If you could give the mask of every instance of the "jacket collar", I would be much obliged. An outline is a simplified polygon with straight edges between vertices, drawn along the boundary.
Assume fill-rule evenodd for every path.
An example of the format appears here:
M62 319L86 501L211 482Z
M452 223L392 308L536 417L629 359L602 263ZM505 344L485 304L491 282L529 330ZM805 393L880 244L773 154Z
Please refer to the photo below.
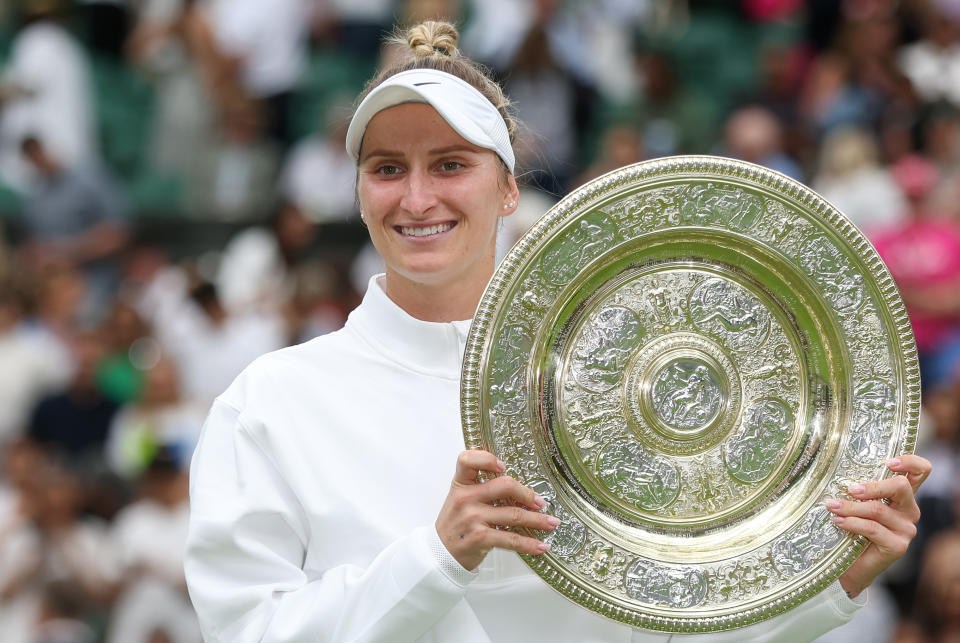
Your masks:
M401 308L387 296L383 288L384 274L372 276L362 303L349 315L347 326L352 328L378 352L387 358L414 371L428 375L455 380L459 379L463 355L471 320L447 322L428 322L414 318Z

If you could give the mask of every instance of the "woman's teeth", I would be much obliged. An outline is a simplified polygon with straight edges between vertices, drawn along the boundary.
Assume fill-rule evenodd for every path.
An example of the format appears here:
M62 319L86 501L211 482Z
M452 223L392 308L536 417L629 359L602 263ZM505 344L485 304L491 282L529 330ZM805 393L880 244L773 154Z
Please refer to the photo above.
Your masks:
M409 227L401 226L401 233L405 235L419 237L431 235L447 231L453 227L453 223L445 223L432 226L424 227Z

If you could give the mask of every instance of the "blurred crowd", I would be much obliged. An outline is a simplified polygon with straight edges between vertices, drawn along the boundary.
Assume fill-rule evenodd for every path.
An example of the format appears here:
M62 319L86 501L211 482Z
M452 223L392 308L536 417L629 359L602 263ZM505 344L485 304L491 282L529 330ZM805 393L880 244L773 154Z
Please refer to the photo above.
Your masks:
M0 639L6 643L199 642L181 567L188 509L187 468L208 406L240 370L259 355L339 328L381 264L362 229L354 201L354 167L342 148L352 101L372 72L398 51L383 39L393 26L441 16L461 26L463 50L501 78L523 123L518 160L524 184L520 212L506 220L500 240L503 251L564 194L598 175L636 161L674 154L713 153L759 163L808 184L843 211L874 243L900 287L918 338L924 393L918 452L934 462L934 473L921 490L921 529L908 557L886 573L853 623L824 641L960 642L960 174L960 0L155 0L9 0L0 5Z

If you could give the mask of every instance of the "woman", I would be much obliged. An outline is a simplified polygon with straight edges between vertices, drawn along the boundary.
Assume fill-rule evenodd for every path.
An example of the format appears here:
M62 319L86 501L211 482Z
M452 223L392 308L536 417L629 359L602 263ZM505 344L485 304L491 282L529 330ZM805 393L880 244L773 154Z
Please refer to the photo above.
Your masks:
M387 264L386 274L371 280L367 294L342 331L260 358L213 405L192 469L192 515L186 567L189 587L208 641L497 641L657 641L669 636L634 630L572 605L533 574L512 551L535 555L548 550L543 542L495 527L517 526L550 531L558 521L537 511L545 500L506 475L478 485L478 472L502 473L505 466L487 451L463 451L458 409L460 365L470 319L494 270L494 246L499 219L517 208L511 121L501 90L455 52L457 33L449 24L427 22L408 32L414 60L374 78L354 116L346 146L357 162L359 202L372 239ZM844 529L870 535L875 543L837 585L781 618L727 635L733 640L765 639L775 630L778 640L807 639L846 620L857 606L843 590L855 596L907 546L918 514L906 476L867 485L858 498L891 497L891 502L842 503L833 508ZM911 472L917 485L929 470L921 459L905 455L892 469ZM508 500L530 509L496 505Z

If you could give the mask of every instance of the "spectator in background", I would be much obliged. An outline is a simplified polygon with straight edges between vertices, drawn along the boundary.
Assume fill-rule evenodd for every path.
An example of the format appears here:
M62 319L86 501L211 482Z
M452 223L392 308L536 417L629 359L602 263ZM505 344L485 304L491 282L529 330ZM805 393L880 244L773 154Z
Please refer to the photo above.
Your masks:
M947 12L949 1L935 0L932 2L920 3L922 35L920 39L901 48L897 56L897 63L923 101L930 103L945 100L960 108L960 47L958 27L955 21L957 17Z
M78 336L73 345L76 362L76 371L67 389L42 399L34 410L29 426L29 436L33 441L66 458L73 463L95 464L103 461L103 452L110 425L118 407L116 403L104 396L97 386L96 369L104 353L105 346L102 340L96 333L88 332Z
M79 7L80 13L83 20L86 39L93 52L117 62L123 61L124 48L129 30L130 14L128 5L130 0L73 0Z
M267 315L281 315L292 298L295 287L297 269L316 234L316 228L294 204L284 204L276 209L270 219L268 227L253 227L245 229L233 238L224 250L216 280L217 288L226 309L236 314L256 313Z
M726 152L733 157L773 169L799 181L803 181L803 174L798 164L783 151L782 126L770 110L753 105L740 108L730 116L726 124L724 140Z
M89 65L85 54L74 39L58 21L63 9L62 0L25 0L23 11L23 25L14 40L8 65L4 68L0 88L0 175L13 187L25 191L34 175L33 170L20 154L20 142L30 135L44 141L52 158L66 168L73 168L98 157L91 94Z
M155 88L155 111L149 148L152 163L158 171L171 173L185 183L197 169L197 160L203 151L212 148L216 141L215 95L211 84L218 58L213 48L212 36L204 14L193 0L146 0L139 4L135 27L127 45L133 65L145 71Z
M281 160L281 151L275 140L263 138L263 114L257 104L238 97L222 115L220 141L211 148L197 151L200 162L187 184L188 202L192 212L227 221L255 221L266 216L275 203L275 184Z
M814 189L833 204L857 226L868 233L872 230L892 226L902 221L909 208L902 191L887 169L880 166L875 138L867 131L857 128L834 130L825 138L821 147L818 168L812 183Z
M286 326L280 316L267 316L253 312L231 313L223 305L216 287L211 283L202 281L191 286L189 278L181 268L167 267L154 275L151 283L147 286L139 308L151 322L163 351L176 365L183 378L182 391L186 398L206 408L233 380L256 357L286 345Z
M306 68L309 25L309 14L307 0L210 0L208 20L216 42L223 54L223 81L237 86L249 97L257 101L264 114L267 133L286 148L292 141L289 114L292 93Z
M916 617L928 641L935 643L950 643L960 640L960 529L954 528L939 535L928 545L922 566L916 606Z
M116 286L117 275L115 265L108 260L126 246L128 238L125 216L127 206L119 188L101 167L91 163L72 167L64 165L37 137L28 137L20 144L23 154L37 171L38 179L25 196L22 211L28 239L23 250L29 260L41 263L64 260L80 267L84 272L89 289L82 313L87 320L97 320L106 307Z
M643 139L640 130L636 127L626 123L611 125L603 132L595 161L577 178L576 184L580 185L609 172L643 160L645 156Z
M316 223L333 222L345 222L357 216L355 189L356 170L353 163L345 151L345 141L349 112L348 103L334 99L327 109L323 131L297 143L288 156L280 179L282 196L289 202L295 204L308 219Z
M180 377L175 364L167 358L161 358L146 374L145 384L141 398L122 407L112 421L106 444L106 460L111 470L124 477L132 479L142 474L161 449L181 467L186 467L195 447L207 409L194 401L184 397L181 391Z
M189 516L188 477L181 454L175 449L160 448L142 475L140 498L119 513L112 529L111 540L117 550L122 570L123 588L118 597L108 629L107 641L111 643L149 643L156 630L161 630L174 643L201 643L199 626L188 597L183 568L183 560Z
M925 389L932 390L953 380L960 364L960 224L928 210L927 198L938 180L938 172L934 165L920 155L901 159L891 171L909 200L909 211L904 223L874 232L871 240L899 286L910 316L920 355L922 379Z
M0 383L0 450L23 435L31 412L41 398L66 385L70 375L70 361L68 355L60 343L39 329L31 328L25 318L24 299L10 281L0 281Z

